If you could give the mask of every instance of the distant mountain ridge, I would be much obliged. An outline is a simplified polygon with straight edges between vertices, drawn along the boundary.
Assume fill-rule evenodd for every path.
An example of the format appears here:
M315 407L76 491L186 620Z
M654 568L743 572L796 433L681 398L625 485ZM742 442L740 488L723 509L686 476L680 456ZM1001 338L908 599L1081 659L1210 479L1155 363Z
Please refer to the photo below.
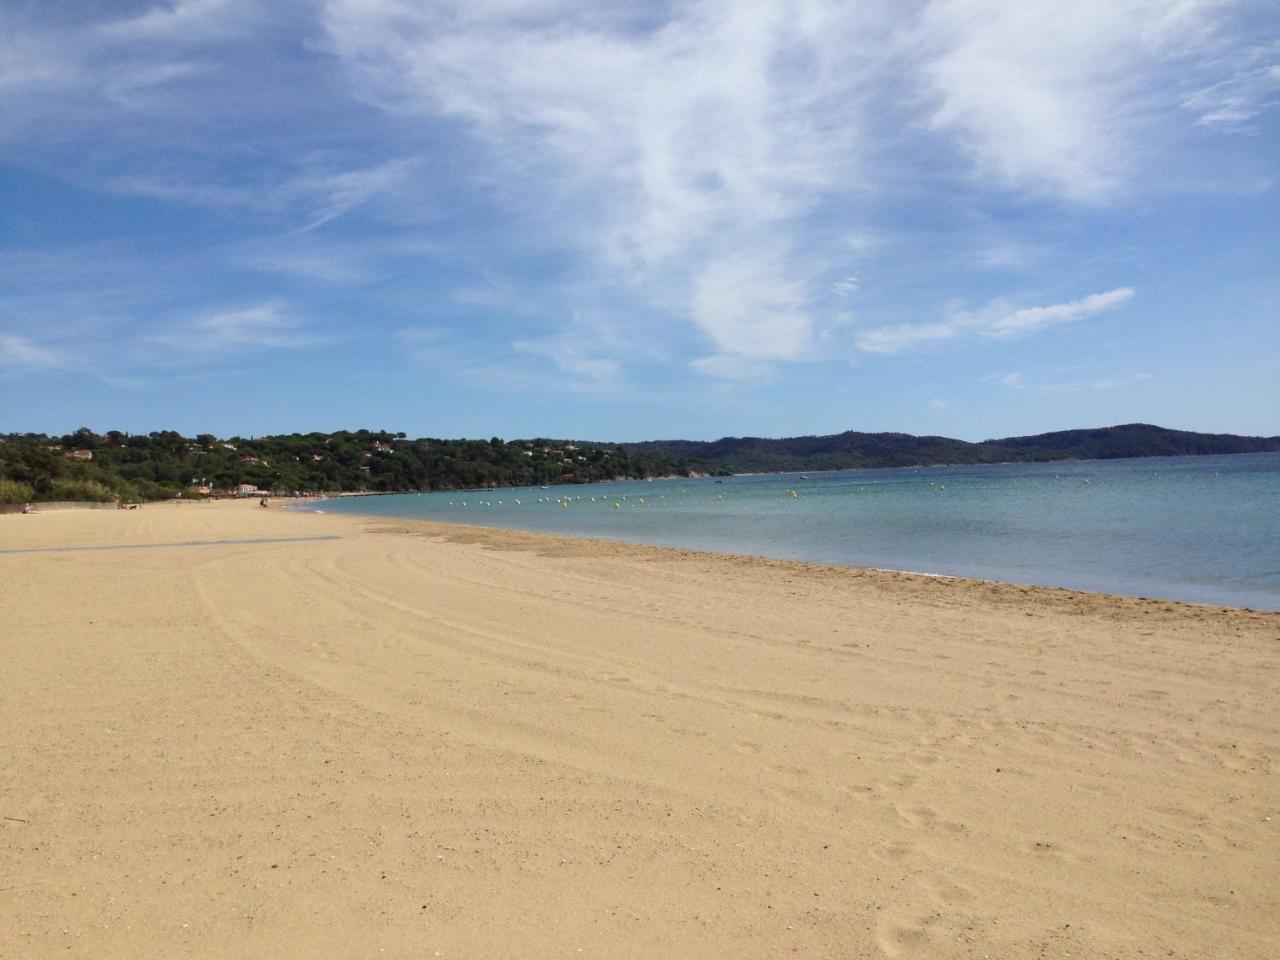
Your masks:
M1147 424L1136 423L1101 428L1072 430L972 442L936 436L917 436L901 433L863 433L851 431L833 435L784 438L728 437L713 441L662 440L620 444L627 452L665 455L700 460L733 473L768 472L1010 462L1037 462L1074 459L1106 459L1270 452L1280 452L1280 437L1251 437L1175 430Z

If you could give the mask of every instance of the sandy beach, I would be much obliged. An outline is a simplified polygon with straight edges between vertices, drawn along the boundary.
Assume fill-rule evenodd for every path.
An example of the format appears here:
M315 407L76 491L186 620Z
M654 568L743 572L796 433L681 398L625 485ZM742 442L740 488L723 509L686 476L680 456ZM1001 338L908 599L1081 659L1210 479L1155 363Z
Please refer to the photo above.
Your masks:
M1273 958L1280 955L1280 793L1271 768L1280 746L1280 615L419 523L313 515L237 502L0 517L0 958L721 958Z

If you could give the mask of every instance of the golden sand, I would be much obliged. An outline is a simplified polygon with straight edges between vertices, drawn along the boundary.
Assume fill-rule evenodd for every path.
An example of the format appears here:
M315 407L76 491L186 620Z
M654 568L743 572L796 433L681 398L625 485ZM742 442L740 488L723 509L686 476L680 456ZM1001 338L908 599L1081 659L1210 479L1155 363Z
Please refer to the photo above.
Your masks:
M308 515L238 503L0 517L0 550L335 536L340 539L0 554L0 958L626 958L882 957L1273 958L1280 956L1280 795L1271 764L1280 747L1280 616L1040 589L718 556L470 528Z

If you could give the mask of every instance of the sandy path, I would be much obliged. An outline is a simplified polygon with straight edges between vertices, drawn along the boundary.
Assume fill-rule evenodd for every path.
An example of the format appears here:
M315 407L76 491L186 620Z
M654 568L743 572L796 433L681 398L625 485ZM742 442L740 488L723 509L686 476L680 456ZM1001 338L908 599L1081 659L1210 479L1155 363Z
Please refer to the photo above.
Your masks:
M1270 958L1280 955L1280 804L1270 761L1280 744L1280 616L457 528L299 515L237 504L0 518L0 549L340 535L342 539L0 555L0 724L0 957L1085 957Z

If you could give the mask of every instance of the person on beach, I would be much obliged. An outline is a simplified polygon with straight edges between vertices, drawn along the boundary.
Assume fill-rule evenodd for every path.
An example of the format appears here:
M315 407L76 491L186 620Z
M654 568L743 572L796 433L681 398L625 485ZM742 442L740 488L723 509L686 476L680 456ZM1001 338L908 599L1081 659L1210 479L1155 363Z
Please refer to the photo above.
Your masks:
M21 513L25 515L26 514L32 514L34 511L33 504L30 502L26 502L23 507Z

